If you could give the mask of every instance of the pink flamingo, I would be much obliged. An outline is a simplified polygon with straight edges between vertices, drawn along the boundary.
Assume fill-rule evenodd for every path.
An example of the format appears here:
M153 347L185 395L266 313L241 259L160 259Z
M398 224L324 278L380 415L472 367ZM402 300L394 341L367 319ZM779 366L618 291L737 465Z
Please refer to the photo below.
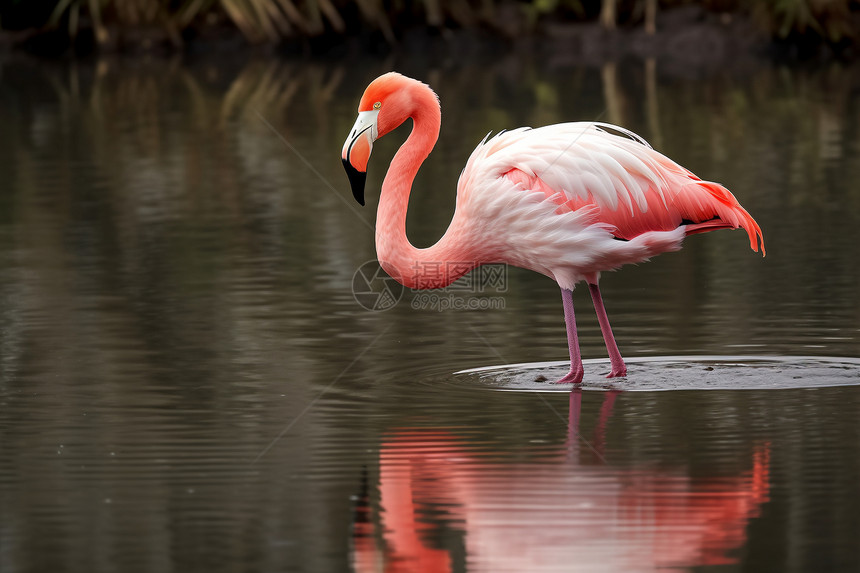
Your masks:
M376 245L379 263L387 273L409 288L443 288L481 264L502 263L530 269L554 279L561 287L570 356L570 371L558 383L581 383L584 372L579 348L572 297L573 287L582 280L587 282L611 362L610 377L625 376L627 370L611 330L598 285L600 272L639 262L664 252L678 250L687 235L719 229L745 228L753 251L765 250L761 228L728 190L716 183L704 181L655 150L641 137L623 128L596 122L563 123L534 129L522 128L500 133L481 142L469 158L458 182L455 213L448 230L433 247L417 249L407 239L405 225L409 195L414 177L436 143L442 121L438 97L429 86L392 71L371 82L360 100L357 120L343 148L342 157L356 200L363 205L366 172L373 142L412 118L414 129L394 157L382 185L377 218Z

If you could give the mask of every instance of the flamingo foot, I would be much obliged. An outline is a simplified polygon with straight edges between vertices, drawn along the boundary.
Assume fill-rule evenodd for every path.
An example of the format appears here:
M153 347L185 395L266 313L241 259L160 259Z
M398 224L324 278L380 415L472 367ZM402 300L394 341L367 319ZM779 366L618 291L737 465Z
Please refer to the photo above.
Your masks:
M582 382L584 374L584 368L580 365L578 369L573 368L563 377L555 382L557 384L579 384Z
M626 366L623 362L619 365L613 365L610 373L605 377L609 378L622 377L627 377L627 370Z

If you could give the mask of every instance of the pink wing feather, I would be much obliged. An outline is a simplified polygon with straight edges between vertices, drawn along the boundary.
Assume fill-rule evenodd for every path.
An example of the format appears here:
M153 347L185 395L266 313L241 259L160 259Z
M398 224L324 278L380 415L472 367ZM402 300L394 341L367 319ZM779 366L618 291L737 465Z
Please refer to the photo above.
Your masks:
M689 171L650 147L643 140L621 128L605 126L632 137L628 138L607 132L594 122L559 124L536 129L525 128L499 134L479 146L470 158L458 186L458 194L467 193L475 176L505 177L519 187L544 193L548 199L558 204L558 213L596 206L596 222L610 225L616 238L628 240L647 232L672 230L684 226L687 235L725 228L742 228L747 231L752 249L757 252L760 244L764 255L763 236L760 227L729 191L717 183L702 180Z

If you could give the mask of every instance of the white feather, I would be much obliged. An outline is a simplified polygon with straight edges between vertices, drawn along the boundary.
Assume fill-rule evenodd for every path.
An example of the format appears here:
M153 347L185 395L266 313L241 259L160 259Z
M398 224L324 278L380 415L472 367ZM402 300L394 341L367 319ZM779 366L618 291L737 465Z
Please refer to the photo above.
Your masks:
M645 233L628 241L616 240L609 225L597 222L594 207L558 213L558 203L541 192L524 189L503 175L516 168L531 176L536 176L568 199L592 200L599 207L630 209L631 214L647 210L646 191L650 188L658 191L664 202L667 184L656 165L661 157L644 140L622 128L611 127L631 138L614 135L600 128L596 123L562 123L536 129L523 128L498 134L482 142L471 155L458 183L457 213L453 219L469 221L469 228L461 228L483 252L503 258L503 262L537 271L553 278L564 288L571 288L581 280L596 281L601 270L613 269L628 263L640 262L662 252L679 249L685 234L683 227L670 231Z

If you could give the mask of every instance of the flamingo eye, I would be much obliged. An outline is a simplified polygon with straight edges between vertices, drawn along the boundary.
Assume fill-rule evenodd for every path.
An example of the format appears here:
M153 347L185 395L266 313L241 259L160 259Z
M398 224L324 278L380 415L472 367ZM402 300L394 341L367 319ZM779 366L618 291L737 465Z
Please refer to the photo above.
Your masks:
M375 102L373 105L373 109L375 110L379 110L381 107L381 102Z

